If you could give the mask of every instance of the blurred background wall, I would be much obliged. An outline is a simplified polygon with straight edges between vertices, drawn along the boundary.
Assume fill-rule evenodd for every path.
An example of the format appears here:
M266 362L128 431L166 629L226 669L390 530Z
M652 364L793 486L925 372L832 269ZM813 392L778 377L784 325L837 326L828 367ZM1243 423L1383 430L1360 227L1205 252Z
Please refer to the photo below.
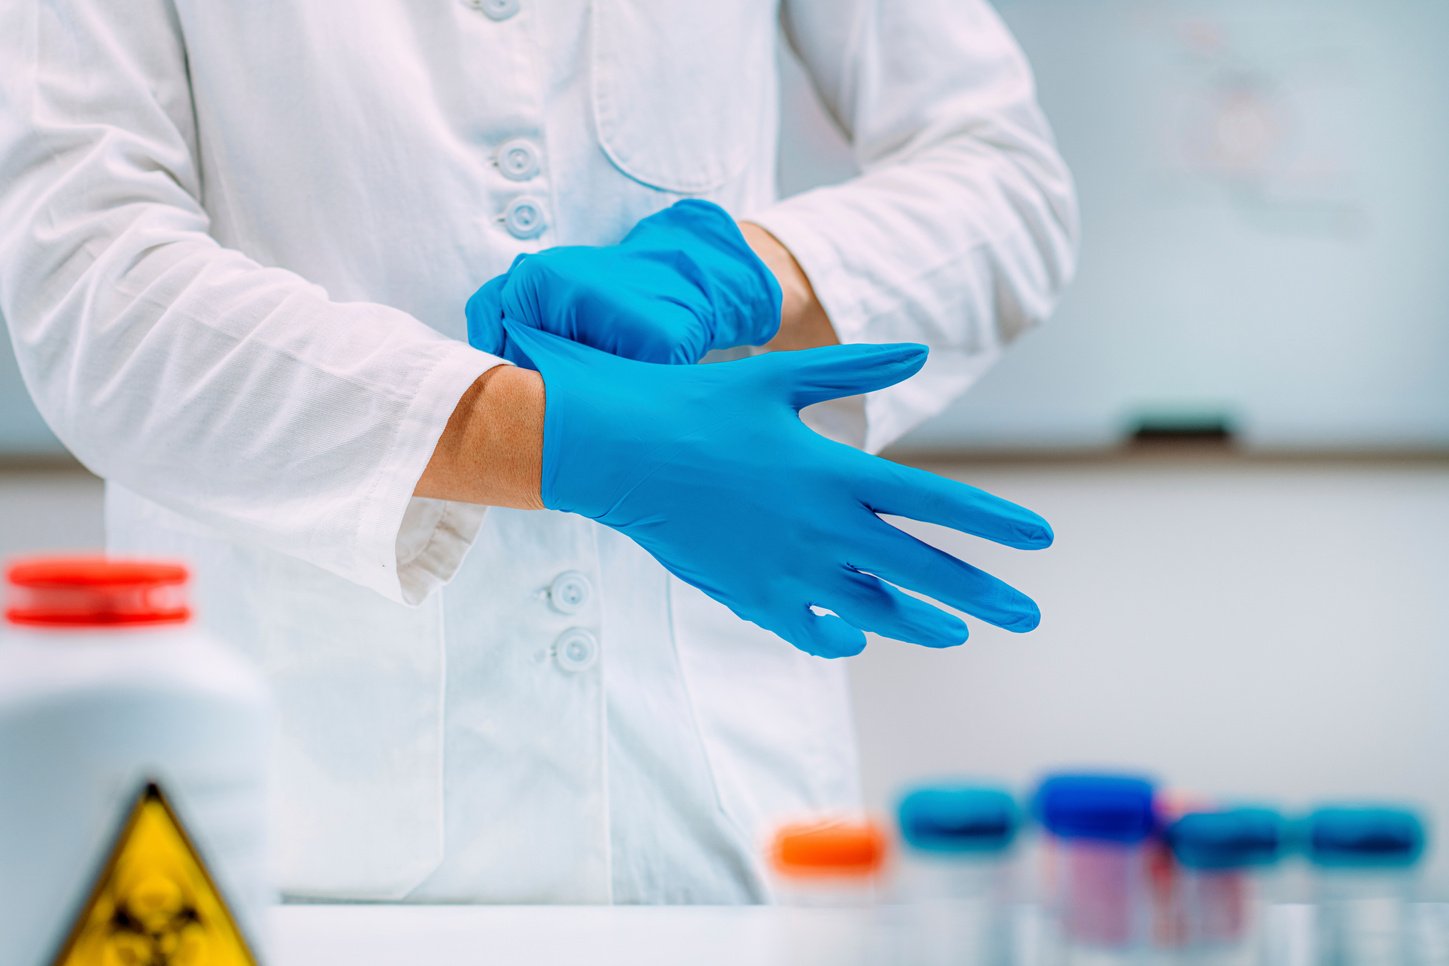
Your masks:
M877 641L852 665L868 796L883 807L901 783L924 774L968 774L1023 783L1050 766L1077 764L1141 767L1184 789L1298 805L1325 797L1404 797L1425 805L1449 835L1449 576L1449 198L1449 127L1442 93L1449 90L1449 4L1425 0L1004 0L997 5L1035 63L1042 100L1079 181L1085 233L1079 278L1050 324L1026 336L972 392L892 452L1037 508L1056 525L1058 546L1028 556L918 526L917 530L1030 592L1046 613L1040 630L1021 638L975 624L968 646L943 654ZM0 353L0 504L0 556L38 547L95 546L100 540L99 485L71 464L30 406L7 346ZM790 192L850 175L850 154L787 55L781 186ZM1434 876L1449 885L1449 846L1436 851Z

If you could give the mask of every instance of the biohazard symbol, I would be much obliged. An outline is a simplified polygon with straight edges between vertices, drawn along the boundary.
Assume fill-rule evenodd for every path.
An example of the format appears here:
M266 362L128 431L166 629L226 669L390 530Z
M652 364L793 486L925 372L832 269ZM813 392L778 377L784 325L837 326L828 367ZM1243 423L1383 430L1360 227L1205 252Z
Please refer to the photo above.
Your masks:
M158 785L149 782L141 791L80 914L53 966L257 966L256 960L194 846Z

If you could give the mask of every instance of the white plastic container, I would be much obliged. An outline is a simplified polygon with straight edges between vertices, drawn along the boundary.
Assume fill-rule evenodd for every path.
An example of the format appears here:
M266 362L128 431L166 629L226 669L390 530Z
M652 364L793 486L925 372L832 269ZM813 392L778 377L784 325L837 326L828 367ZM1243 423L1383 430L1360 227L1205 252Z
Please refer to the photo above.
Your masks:
M966 962L980 966L1011 966L1022 958L1015 948L1015 929L1021 916L1014 880L1013 846L1019 823L1019 811L1013 797L1002 788L965 783L927 783L911 789L899 802L897 813L901 836L908 849L897 892L906 912L906 959L914 966L957 966Z
M253 954L260 958L263 915L271 901L265 857L266 786L270 712L261 678L231 651L204 635L190 620L184 567L174 564L82 558L18 562L8 569L6 625L0 633L0 962L10 966L51 964L85 907L121 831L148 782L156 782L209 872ZM212 941L192 935L193 945Z
M1261 807L1218 807L1191 811L1177 818L1164 832L1175 863L1176 884L1171 919L1176 928L1171 947L1179 961L1201 966L1256 966L1275 963L1267 929L1268 910L1277 898L1276 871L1283 850L1284 824L1280 814Z
M877 822L862 818L832 817L781 826L768 848L777 902L786 907L777 921L783 931L773 945L771 966L892 966L901 962L901 925L897 909L881 903L888 850L886 834Z
M1317 918L1317 962L1331 966L1367 964L1411 964L1416 962L1414 912L1419 889L1418 866L1425 850L1427 834L1422 819L1414 809L1394 806L1335 806L1316 809L1305 821L1304 848L1312 868Z
M1061 966L1133 966L1152 962L1151 937L1152 909L1149 885L1148 844L1156 825L1153 784L1144 778L1118 774L1067 773L1048 776L1036 791L1034 809L1044 834L1046 904L1051 925L1046 961Z

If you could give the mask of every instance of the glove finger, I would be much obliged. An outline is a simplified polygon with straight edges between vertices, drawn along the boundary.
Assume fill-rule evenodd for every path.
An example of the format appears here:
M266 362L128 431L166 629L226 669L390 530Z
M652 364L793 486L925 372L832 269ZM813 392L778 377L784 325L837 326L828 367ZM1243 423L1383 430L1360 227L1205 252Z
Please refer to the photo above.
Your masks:
M935 648L956 646L966 642L969 633L966 624L957 617L900 591L876 577L856 571L849 571L840 596L833 601L831 608L843 619L859 628L897 640Z
M941 525L1017 549L1042 549L1050 546L1054 539L1052 528L1046 520L1031 510L974 487L922 470L859 453L860 470L857 475L860 482L859 496L873 511Z
M762 373L782 381L788 399L797 410L822 401L866 393L893 385L915 374L924 364L928 351L925 346L909 343L879 345L855 344L767 354L758 358Z
M509 276L505 273L488 281L471 296L465 306L468 342L472 346L483 351L502 355L505 344L505 333L502 322L502 295Z
M898 586L918 592L1008 631L1020 633L1034 629L1040 622L1040 609L1029 597L995 577L882 521L877 521L876 525L867 527L860 537L859 558L849 561L854 568L873 574Z
M815 656L832 659L857 655L866 647L866 638L861 631L836 615L818 615L807 609L802 619L786 632L778 632L782 638L800 650Z

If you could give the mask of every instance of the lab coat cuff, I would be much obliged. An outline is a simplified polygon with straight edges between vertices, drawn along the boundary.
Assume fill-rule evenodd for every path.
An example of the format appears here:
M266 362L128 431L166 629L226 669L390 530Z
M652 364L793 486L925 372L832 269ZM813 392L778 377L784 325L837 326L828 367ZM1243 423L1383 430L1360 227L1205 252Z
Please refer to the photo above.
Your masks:
M382 461L382 470L372 498L365 501L358 533L359 560L372 561L363 582L389 599L416 606L453 577L480 530L487 509L480 505L418 498L412 495L459 400L484 372L508 361L457 342L440 343L442 355L420 383L393 437L391 450Z
M830 235L828 215L815 203L814 192L808 192L741 219L758 225L768 231L790 252L805 274L842 345L875 341L869 331L872 313L855 275L849 270L842 252ZM900 434L900 418L893 418L887 394L874 393L864 397L864 434L856 442L868 452L875 452Z

